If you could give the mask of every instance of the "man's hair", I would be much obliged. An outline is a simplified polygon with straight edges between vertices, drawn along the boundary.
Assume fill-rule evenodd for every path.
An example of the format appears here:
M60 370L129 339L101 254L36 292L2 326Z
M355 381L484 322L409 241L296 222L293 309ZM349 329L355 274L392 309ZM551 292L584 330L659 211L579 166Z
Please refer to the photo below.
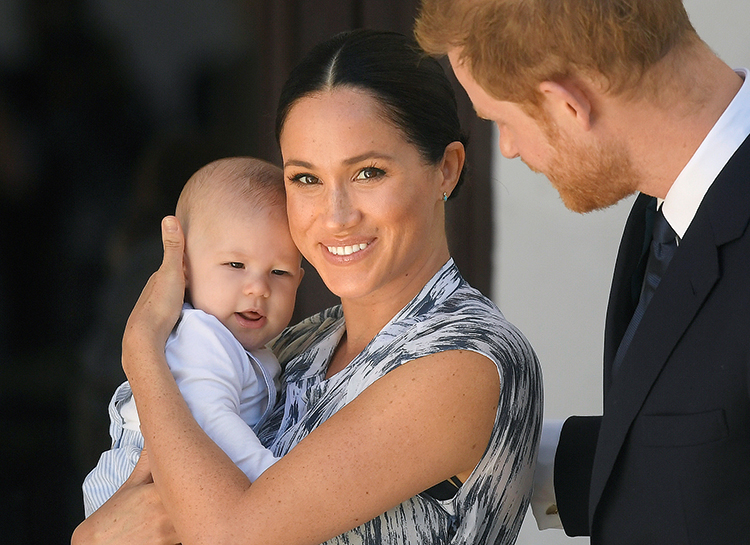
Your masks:
M279 167L259 159L248 157L233 157L216 160L206 165L193 174L184 186L177 203L176 215L186 233L192 217L208 210L212 213L239 213L270 206L283 206L285 202L285 195L283 173Z
M686 48L700 40L690 22L681 0L424 0L415 27L415 35L422 48L431 55L443 55L455 48L459 50L461 58L477 83L495 98L519 103L539 104L541 96L538 86L542 81L562 81L580 74L587 75L602 83L605 89L614 94L654 91L659 82L647 81L648 71L673 50Z

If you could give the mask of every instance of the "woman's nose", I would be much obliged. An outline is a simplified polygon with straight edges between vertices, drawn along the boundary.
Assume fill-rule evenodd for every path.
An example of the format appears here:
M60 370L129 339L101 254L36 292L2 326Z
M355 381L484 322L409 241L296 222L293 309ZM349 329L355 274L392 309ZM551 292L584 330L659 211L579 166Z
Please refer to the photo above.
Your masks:
M349 190L345 188L335 188L330 191L328 202L328 220L332 226L338 228L347 227L353 224L357 221L358 213Z

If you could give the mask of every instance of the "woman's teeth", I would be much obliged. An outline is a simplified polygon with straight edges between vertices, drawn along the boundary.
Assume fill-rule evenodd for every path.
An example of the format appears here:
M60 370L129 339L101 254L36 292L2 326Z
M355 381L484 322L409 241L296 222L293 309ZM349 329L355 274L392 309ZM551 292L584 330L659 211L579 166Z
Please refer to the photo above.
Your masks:
M362 243L349 246L337 247L331 246L327 246L328 251L333 254L341 256L346 255L350 255L357 252L361 251L367 247L367 243Z

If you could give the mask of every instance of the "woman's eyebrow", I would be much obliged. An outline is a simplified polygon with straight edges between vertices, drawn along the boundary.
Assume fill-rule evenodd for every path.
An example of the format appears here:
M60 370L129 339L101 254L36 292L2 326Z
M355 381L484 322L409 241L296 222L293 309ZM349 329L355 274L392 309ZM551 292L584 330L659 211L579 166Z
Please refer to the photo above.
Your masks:
M313 166L312 164L305 161L291 159L285 162L284 161L283 168L285 168L291 166L295 166L305 168L312 168Z
M393 158L391 155L385 154L381 152L369 151L343 161L343 164L348 165L356 164L369 159L373 159L392 160Z
M341 164L348 165L356 164L369 159L393 160L393 156L379 152L369 151L346 159ZM304 168L314 168L313 164L306 161L294 159L291 159L283 163L284 168L292 166Z

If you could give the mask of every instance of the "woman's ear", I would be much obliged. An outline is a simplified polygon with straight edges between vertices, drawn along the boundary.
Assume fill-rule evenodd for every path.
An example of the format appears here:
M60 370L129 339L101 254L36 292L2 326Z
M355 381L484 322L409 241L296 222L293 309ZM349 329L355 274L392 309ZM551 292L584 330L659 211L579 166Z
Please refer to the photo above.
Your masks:
M440 165L440 170L442 174L442 181L439 189L441 200L443 194L450 196L457 184L464 166L465 160L465 149L462 143L458 141L454 141L447 145Z
M545 106L555 123L559 126L573 121L582 130L590 130L592 121L592 104L586 89L572 81L559 82L545 81L539 85L539 89L545 98Z

